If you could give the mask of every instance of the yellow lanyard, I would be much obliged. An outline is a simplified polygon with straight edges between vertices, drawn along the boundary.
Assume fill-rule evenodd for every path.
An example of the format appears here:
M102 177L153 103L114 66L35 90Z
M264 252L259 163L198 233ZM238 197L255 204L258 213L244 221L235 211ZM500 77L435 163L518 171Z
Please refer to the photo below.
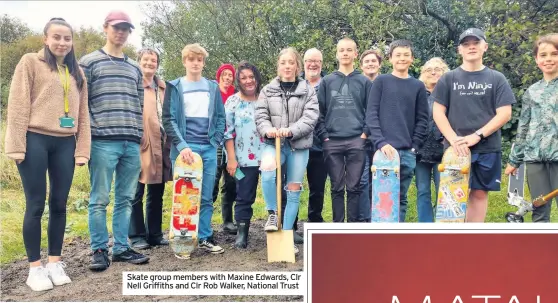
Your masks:
M61 83L64 91L64 104L65 116L68 116L69 110L69 102L68 98L70 82L69 71L67 66L65 66L65 78L64 76L60 70L60 67L58 67L58 71L60 78Z

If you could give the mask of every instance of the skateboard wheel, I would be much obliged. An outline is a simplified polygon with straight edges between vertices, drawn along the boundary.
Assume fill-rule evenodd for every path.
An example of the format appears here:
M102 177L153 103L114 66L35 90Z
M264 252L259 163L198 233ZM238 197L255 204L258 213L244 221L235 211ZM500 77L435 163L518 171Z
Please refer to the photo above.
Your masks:
M470 169L470 168L468 165L467 167L463 167L461 170L461 173L464 174L468 174Z
M445 165L443 164L439 164L438 167L438 171L440 172L444 172L445 168Z
M376 172L377 168L375 165L372 165L371 168L371 172L374 173Z
M199 176L196 176L196 180L199 181L201 181L201 176L197 175Z
M399 172L399 167L395 167L394 170L395 174L398 174Z
M169 234L169 240L172 240L174 238L174 234L175 233L171 232Z

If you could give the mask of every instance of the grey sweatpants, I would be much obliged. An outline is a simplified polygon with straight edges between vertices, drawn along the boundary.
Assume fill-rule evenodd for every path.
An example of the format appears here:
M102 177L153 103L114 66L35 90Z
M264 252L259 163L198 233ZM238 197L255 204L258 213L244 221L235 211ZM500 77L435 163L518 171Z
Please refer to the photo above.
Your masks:
M532 199L534 199L542 195L545 195L558 188L558 162L552 162L548 163L527 163L526 169L527 181ZM532 216L532 222L550 222L550 218L552 199L544 205L534 210ZM558 198L555 198L556 202L558 206Z

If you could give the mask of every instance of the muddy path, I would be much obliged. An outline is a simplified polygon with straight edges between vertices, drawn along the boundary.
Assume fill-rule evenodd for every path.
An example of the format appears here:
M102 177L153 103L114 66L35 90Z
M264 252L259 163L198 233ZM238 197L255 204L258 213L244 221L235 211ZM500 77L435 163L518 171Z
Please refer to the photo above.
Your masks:
M1 270L0 301L6 302L19 301L141 301L210 302L303 302L303 296L149 296L122 296L122 271L283 271L303 271L303 245L299 245L300 252L296 257L296 263L292 264L272 263L267 262L266 238L263 229L264 221L256 221L251 224L249 238L249 247L245 250L240 250L233 247L235 236L222 233L218 227L214 226L216 240L219 245L225 248L225 253L218 255L212 255L203 251L193 252L191 260L181 260L174 257L169 247L159 247L140 251L151 257L149 263L141 265L135 265L124 263L112 263L106 271L100 272L93 272L88 269L91 253L88 239L81 239L77 238L66 242L63 249L63 259L67 265L66 272L73 282L62 286L55 286L52 290L41 292L33 292L25 283L28 272L28 264L26 260L17 261L3 266Z

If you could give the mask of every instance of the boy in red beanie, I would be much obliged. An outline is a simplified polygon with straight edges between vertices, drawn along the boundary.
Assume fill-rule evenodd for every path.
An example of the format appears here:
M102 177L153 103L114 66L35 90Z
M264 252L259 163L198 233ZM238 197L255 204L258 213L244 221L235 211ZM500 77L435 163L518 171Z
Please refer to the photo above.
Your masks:
M223 231L233 234L237 234L237 228L233 219L233 204L236 198L236 184L235 179L226 172L226 157L223 153L223 148L221 145L217 151L217 156L218 166L216 174L216 179L213 194L213 203L217 200L219 189L219 185L222 174L225 182L221 188L221 204L223 224ZM231 64L222 64L216 72L216 80L219 85L223 103L225 104L229 96L235 94L236 90L234 85L235 75L235 67Z

